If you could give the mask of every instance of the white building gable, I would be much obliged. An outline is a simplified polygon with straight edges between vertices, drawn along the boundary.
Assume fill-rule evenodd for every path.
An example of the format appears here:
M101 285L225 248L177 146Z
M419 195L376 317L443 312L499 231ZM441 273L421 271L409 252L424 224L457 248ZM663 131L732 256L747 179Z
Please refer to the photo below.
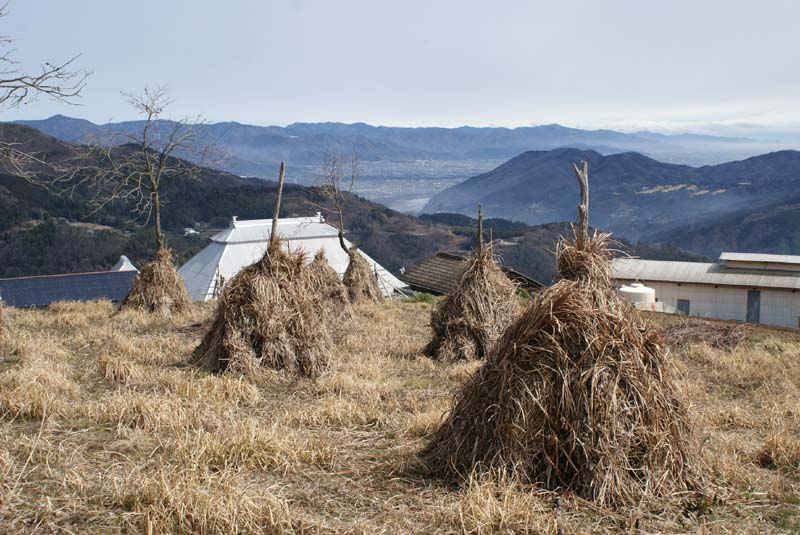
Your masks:
M229 228L213 236L210 244L180 268L179 272L183 278L190 296L194 300L206 301L214 297L218 283L222 277L227 282L242 269L260 259L266 251L270 239L272 219L238 221L234 216ZM339 245L337 229L325 222L320 213L313 217L280 219L278 223L278 234L284 247L293 250L303 249L310 259L322 248L330 264L341 277L348 266L349 258ZM363 252L358 251L376 271L381 286L386 297L407 286ZM345 240L348 247L353 244Z

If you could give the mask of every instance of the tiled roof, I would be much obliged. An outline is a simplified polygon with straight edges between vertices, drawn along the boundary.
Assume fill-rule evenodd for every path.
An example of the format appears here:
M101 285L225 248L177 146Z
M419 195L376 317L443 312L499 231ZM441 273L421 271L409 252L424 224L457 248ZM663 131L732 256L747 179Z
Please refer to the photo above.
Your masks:
M404 273L399 278L415 289L438 294L446 294L451 292L455 287L461 275L467 267L468 253L459 251L457 252L440 252L424 260ZM503 271L513 280L530 289L537 289L544 286L539 282L504 266Z
M114 271L55 275L0 279L0 298L5 304L16 307L26 307L45 306L56 301L85 301L97 299L122 300L127 296L138 272L134 270Z
M454 254L441 252L423 260L400 276L402 280L414 288L439 294L447 294L454 289L458 280L467 267L466 258Z

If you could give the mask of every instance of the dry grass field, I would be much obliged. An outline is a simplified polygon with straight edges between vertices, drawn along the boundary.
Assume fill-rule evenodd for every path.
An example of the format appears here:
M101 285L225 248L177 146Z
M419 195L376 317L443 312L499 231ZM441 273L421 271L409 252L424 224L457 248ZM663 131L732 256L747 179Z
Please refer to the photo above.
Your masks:
M478 476L454 489L422 474L414 457L449 406L452 392L478 364L443 364L418 356L429 337L430 304L393 302L355 307L350 330L339 340L333 370L315 382L269 372L251 380L231 375L213 376L177 366L199 342L213 309L196 304L189 313L171 321L133 312L115 314L110 302L56 305L41 311L8 310L12 334L0 343L0 534L272 534L295 533L321 534L680 533L800 533L800 333L743 326L743 342L731 350L694 343L672 353L681 375L679 390L690 405L703 460L713 483L714 496L705 503L649 503L627 510L605 510L578 499ZM652 316L659 323L674 322L673 318Z

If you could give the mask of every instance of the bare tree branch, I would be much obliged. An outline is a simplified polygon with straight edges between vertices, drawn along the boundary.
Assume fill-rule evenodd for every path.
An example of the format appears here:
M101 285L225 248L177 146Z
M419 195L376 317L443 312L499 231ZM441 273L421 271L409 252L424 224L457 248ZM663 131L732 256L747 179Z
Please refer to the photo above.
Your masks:
M167 90L147 88L141 95L124 94L132 106L145 118L142 130L117 132L111 135L110 139L94 140L88 145L89 156L83 159L92 162L91 167L83 167L80 173L81 179L72 184L87 188L90 193L89 202L95 212L112 203L121 202L131 205L133 219L153 220L155 242L159 249L166 247L161 225L161 209L165 203L162 192L164 183L180 178L195 179L213 148L199 139L196 126L203 123L199 118L186 118L179 121L161 120L160 116L171 102Z
M323 208L329 211L334 212L338 215L339 233L338 231L340 245L344 251L350 253L344 240L344 209L347 198L351 193L360 175L360 164L357 152L355 150L350 160L350 168L346 171L344 159L340 153L327 152L323 160L321 177L318 185L324 196L332 208Z
M74 64L80 56L75 56L63 62L44 62L37 72L23 72L19 67L19 63L14 59L13 38L6 36L0 36L0 83L0 112L18 107L33 101L42 95L64 103L71 103L80 96L90 72L74 70ZM52 175L53 169L48 169L49 165L43 155L37 155L24 149L25 140L0 140L0 168L6 172L33 181L41 171L47 169ZM0 6L0 19L8 15L8 1Z

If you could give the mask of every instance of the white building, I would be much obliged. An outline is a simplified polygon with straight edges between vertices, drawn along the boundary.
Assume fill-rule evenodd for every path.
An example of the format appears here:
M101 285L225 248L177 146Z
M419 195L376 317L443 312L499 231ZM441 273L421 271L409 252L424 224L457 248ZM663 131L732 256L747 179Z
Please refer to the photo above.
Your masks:
M210 244L181 267L179 271L184 280L190 296L193 300L206 301L216 296L222 281L228 281L242 269L260 259L266 251L270 239L272 219L238 221L234 216L229 228L213 236ZM284 247L293 250L302 249L307 253L310 261L319 249L323 249L330 264L341 277L348 266L349 258L339 245L338 230L325 222L322 214L318 213L314 217L298 218L286 218L278 220L278 233ZM389 296L407 286L363 252L358 250L375 271L385 295ZM348 248L352 244L345 239Z
M615 259L612 264L612 274L615 284L643 283L656 290L656 301L662 304L664 310L688 315L766 324L796 328L800 327L800 256L741 253L722 253L719 263L708 263L657 261L626 258Z

